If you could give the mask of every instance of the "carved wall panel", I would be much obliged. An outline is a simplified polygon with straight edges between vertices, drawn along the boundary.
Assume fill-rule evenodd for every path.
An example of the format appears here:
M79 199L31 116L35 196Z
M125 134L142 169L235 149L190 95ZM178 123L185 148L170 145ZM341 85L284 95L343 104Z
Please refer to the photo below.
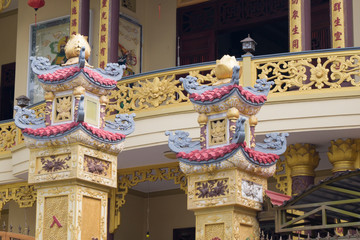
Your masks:
M44 211L43 230L43 239L54 240L63 240L67 234L68 214L68 196L58 196L56 197L46 197L44 204Z
M83 216L82 214L83 219L81 223L82 234L81 237L82 240L99 239L100 239L101 230L100 228L101 222L100 224L101 216L101 201L102 200L89 197L83 197L82 204L82 210ZM88 210L91 209L91 211Z
M224 223L221 223L217 224L209 224L205 225L205 239L208 240L221 240L225 239L224 232L225 225Z
M227 121L224 117L223 119L218 119L210 120L209 123L209 137L210 135L209 144L211 145L215 145L226 144L227 140Z
M203 198L210 198L214 197L225 196L229 194L228 178L225 179L217 179L199 182L195 183L196 190L197 190L195 195L198 199Z
M59 96L55 98L55 108L54 114L55 114L54 118L54 122L57 122L68 121L72 120L72 113L73 115L72 108L72 97L71 95L68 95L64 96Z
M37 169L37 174L47 173L65 171L63 170L68 170L70 167L71 154L61 154L59 155L52 155L48 156L38 157L36 161Z
M98 158L89 156L88 155L84 155L84 168L83 166L84 171L99 175L111 177L112 173L111 172L111 163L107 161L102 160Z

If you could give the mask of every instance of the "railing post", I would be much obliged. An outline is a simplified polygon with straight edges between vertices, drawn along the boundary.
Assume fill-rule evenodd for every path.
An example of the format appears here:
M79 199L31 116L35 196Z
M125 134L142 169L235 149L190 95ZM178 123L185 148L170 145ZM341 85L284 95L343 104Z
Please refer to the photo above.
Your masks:
M242 80L243 86L250 86L254 85L252 83L252 57L253 55L249 53L242 55L243 62L243 66L242 64L243 69Z

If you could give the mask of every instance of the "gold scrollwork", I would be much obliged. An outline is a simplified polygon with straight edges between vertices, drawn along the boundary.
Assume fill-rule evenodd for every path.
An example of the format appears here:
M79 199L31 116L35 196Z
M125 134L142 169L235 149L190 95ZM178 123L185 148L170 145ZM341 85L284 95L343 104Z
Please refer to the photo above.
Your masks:
M182 76L190 75L198 78L199 83L210 85L217 80L214 76L214 71L215 65L208 65L194 68L183 69L165 72L155 75L157 76L151 75L143 77L134 78L130 80L119 82L116 89L112 91L109 97L110 100L107 106L106 112L107 116L113 115L115 113L120 113L143 110L151 108L156 108L172 104L186 104L190 101L184 90L182 85L178 79Z
M132 83L118 84L118 91L111 91L110 100L107 110L107 114L114 112L126 112L134 110L141 110L151 108L156 108L160 106L171 104L186 102L189 100L184 93L184 89L180 81L175 79L175 74L170 75L164 75L138 81L139 82Z
M14 123L15 122L9 122L0 125L0 153L10 153L11 148L16 144L17 129Z
M20 208L31 207L32 207L36 200L36 196L37 196L36 192L34 189L34 185L30 185L26 183L17 183L13 184L5 185L0 186L0 211L6 203L10 201L10 200L14 200L18 204Z
M153 182L159 180L174 180L174 184L179 184L181 189L187 193L187 177L180 169L179 165L176 161L175 163L156 165L142 167L138 168L118 170L118 182L117 189L113 191L111 198L110 210L111 214L110 219L110 232L113 232L120 224L120 209L125 203L125 197L128 192L128 189L142 182L148 181Z
M283 92L296 90L301 91L306 91L314 89L333 88L338 88L351 86L360 87L360 81L357 79L360 75L360 56L358 55L347 56L335 55L326 56L322 55L322 56L303 58L297 58L286 60L261 62L255 62L257 73L257 77L261 79L273 80L276 85L272 88L271 93Z
M292 187L291 170L286 161L284 160L286 159L279 159L276 164L276 170L274 176L274 177L276 180L276 188L285 194L291 196L292 192Z

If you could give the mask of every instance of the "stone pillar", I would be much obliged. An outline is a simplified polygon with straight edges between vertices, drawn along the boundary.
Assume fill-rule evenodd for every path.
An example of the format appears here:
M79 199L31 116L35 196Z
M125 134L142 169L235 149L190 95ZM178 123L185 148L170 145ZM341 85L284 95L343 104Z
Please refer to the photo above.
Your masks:
M296 52L308 50L311 50L311 18L310 1L306 0L289 0L289 34L290 38L289 47L290 52Z
M330 0L331 22L331 30L332 48L340 48L349 47L353 46L353 19L352 4L352 0Z
M311 144L294 144L288 146L287 150L284 155L285 155L285 160L291 171L292 185L292 195L296 195L303 191L310 185L314 184L315 170L319 163L320 157L319 159L319 154L316 150L315 146Z
M239 169L225 169L223 170L200 174L192 174L188 176L188 209L195 211L196 221L196 239L207 240L217 240L236 239L240 240L251 239L259 239L259 225L256 218L257 212L262 210L262 205L264 192L267 188L267 181L266 177L257 176Z
M348 139L344 140L342 139L338 139L335 141L331 141L331 145L327 154L329 159L329 160L333 166L332 172L335 174L338 173L345 171L351 170L355 170L355 162L357 157L357 153L356 148L357 148L356 143L354 139Z

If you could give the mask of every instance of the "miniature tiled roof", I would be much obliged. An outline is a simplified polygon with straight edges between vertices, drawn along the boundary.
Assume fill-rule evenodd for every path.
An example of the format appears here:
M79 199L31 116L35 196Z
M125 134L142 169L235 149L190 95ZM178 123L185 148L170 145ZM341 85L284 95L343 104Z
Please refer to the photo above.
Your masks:
M266 195L268 196L272 204L273 205L277 206L281 206L284 202L289 200L292 197L287 195L286 195L272 191L268 190L265 190Z
M243 142L241 145L242 148L244 153L248 156L249 159L256 164L263 165L271 165L275 163L280 157L276 154L269 153L265 153L258 151L256 151L253 149L246 147L246 142Z
M278 155L269 153L265 153L253 150L253 149L246 147L246 142L239 144L235 144L235 143L215 148L205 149L199 150L195 150L189 153L181 152L177 153L177 158L189 161L195 163L201 163L212 162L217 160L221 160L225 157L229 157L235 153L241 148L243 152L248 159L250 161L255 164L262 166L267 166L275 164L280 157Z
M89 68L85 67L86 68L81 68L77 66L72 66L68 67L65 67L57 70L51 73L44 74L38 75L39 81L43 83L57 83L65 81L71 79L76 76L82 72L87 79L96 84L102 86L116 86L117 82L114 80L105 78L100 74Z
M217 99L221 99L225 96L232 94L234 91L238 91L242 97L248 101L252 103L260 104L264 103L267 99L267 96L263 95L256 95L250 91L246 90L241 86L237 85L233 84L235 85L230 85L224 86L220 88L214 88L216 89L206 91L200 94L196 93L192 93L189 97L195 101L199 101L204 102L208 101L211 102Z
M122 134L118 133L114 133L93 127L88 124L84 122L72 122L70 123L61 124L59 125L49 126L42 128L35 129L27 128L22 131L23 134L27 136L32 136L36 137L40 139L44 138L49 139L47 138L62 136L67 134L76 129L81 128L86 132L92 136L104 141L111 142L117 142L123 140L126 136Z
M181 152L180 151L177 155L178 158L186 159L190 161L201 162L206 161L215 160L224 156L239 148L240 144L231 144L225 146L214 148L198 150L195 150L189 153Z

